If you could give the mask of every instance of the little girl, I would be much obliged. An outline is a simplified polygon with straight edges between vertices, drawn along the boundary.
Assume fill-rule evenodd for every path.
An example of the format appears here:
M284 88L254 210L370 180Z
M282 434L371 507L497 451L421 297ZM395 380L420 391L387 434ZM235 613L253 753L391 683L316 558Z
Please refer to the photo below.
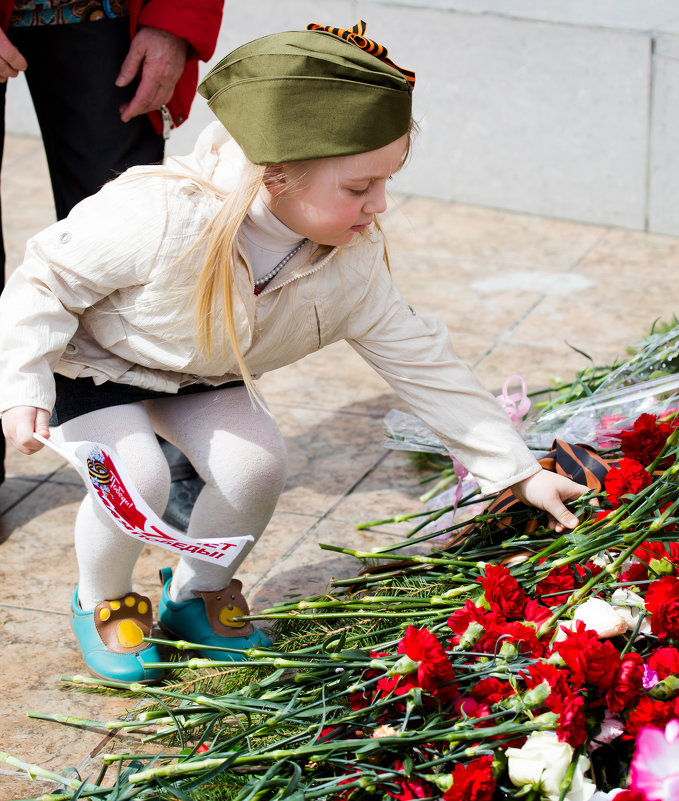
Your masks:
M392 283L376 215L385 210L385 183L404 163L410 148L413 75L389 62L384 49L363 37L363 24L350 31L318 28L266 36L233 51L210 72L199 89L218 119L202 133L191 155L157 167L133 168L73 209L69 216L29 240L24 263L12 276L0 302L0 407L5 435L24 454L40 449L33 432L62 441L94 440L116 449L147 503L160 515L168 499L170 476L156 433L188 455L205 484L192 512L188 536L262 535L286 480L286 455L282 437L255 385L256 377L344 338L464 463L487 493L511 486L518 497L549 512L558 531L578 522L563 504L581 495L584 487L540 468L502 410L454 354L446 327L411 310ZM72 600L72 623L89 670L100 676L131 681L156 682L162 674L143 665L160 659L155 645L143 642L153 620L150 601L132 591L132 572L142 544L121 532L87 496L74 524L80 579ZM239 650L270 643L264 634L237 617L248 612L232 564L229 568L184 557L173 574L166 567L158 622L173 638Z

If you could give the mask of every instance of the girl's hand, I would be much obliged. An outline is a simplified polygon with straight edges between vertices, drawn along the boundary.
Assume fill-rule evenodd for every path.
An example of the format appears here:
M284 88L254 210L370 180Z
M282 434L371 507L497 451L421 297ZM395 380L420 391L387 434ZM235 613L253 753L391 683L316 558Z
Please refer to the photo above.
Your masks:
M33 437L34 432L39 434L46 438L50 438L49 427L50 412L40 408L29 406L15 406L2 413L2 427L6 438L22 453L29 455L38 451L45 446Z
M566 477L542 468L539 472L519 482L511 487L513 493L519 500L548 512L550 516L549 527L560 533L566 528L574 528L579 522L578 518L565 507L564 502L575 500L583 494L588 491L588 487L577 483Z

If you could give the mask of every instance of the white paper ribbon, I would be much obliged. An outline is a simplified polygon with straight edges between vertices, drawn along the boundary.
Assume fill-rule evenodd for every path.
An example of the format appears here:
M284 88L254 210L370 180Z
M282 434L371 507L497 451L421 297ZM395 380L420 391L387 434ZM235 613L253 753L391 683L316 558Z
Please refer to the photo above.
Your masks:
M35 439L50 447L73 465L85 483L88 490L122 531L134 538L174 552L226 567L234 561L248 542L253 542L254 538L249 535L227 538L195 539L187 537L158 517L142 498L133 482L123 467L121 458L110 448L99 443L87 441L66 442L59 445L35 433Z

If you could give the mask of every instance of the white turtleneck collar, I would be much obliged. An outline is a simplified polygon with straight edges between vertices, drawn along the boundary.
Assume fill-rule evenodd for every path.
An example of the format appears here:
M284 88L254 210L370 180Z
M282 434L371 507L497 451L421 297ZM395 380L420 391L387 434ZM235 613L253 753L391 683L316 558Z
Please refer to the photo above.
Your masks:
M240 228L240 234L246 242L251 261L254 280L262 277L274 267L302 241L303 237L286 226L269 210L260 194L256 198Z

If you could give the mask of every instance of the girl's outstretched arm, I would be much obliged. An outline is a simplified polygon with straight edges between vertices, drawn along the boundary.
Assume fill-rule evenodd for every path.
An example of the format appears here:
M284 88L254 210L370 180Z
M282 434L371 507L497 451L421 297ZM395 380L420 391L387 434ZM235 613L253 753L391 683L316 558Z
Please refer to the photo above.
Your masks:
M29 455L41 449L45 446L33 437L34 432L39 434L45 438L50 438L49 425L50 413L44 409L31 406L15 406L2 413L2 428L6 438L21 452Z
M575 500L583 494L588 491L588 487L577 483L566 477L542 468L540 471L525 479L515 484L511 488L514 494L519 500L548 512L550 519L549 527L561 532L566 528L574 528L579 522L578 518L566 508L565 502Z

